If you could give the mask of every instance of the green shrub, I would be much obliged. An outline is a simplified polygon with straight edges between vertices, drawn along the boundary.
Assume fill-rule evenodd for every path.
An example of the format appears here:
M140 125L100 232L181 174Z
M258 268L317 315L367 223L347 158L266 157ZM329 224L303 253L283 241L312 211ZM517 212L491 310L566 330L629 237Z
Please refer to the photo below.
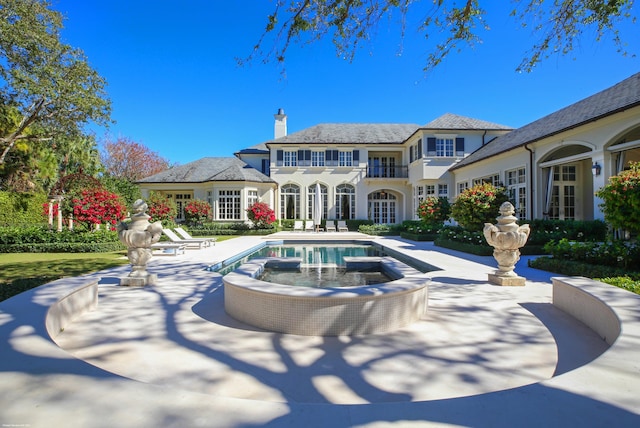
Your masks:
M448 220L451 212L451 205L446 197L429 196L421 201L417 209L417 216L427 225L431 225L436 226L441 225Z
M396 236L400 235L401 230L402 226L393 224L360 224L357 230L361 233L376 236Z
M43 217L43 205L48 202L47 196L43 193L23 193L0 191L0 226L11 226L41 224L46 223L46 218Z
M602 204L600 206L604 212L605 220L614 228L624 229L636 234L640 233L640 162L632 162L629 169L621 172L616 176L611 176L608 183L596 192L596 196L602 199Z
M66 230L59 232L49 229L45 226L32 226L30 227L6 227L0 228L0 252L100 252L120 250L126 248L120 242L116 232L105 230L92 231Z
M530 224L531 233L528 240L528 244L537 245L543 245L552 240L558 241L564 238L575 241L604 241L607 236L607 227L606 223L600 220L587 221L569 220L551 220L535 219L518 222L521 224L526 223Z
M567 260L581 262L594 265L609 266L623 268L632 268L636 266L640 266L640 246L634 242L615 241L597 242L581 242L571 241L567 239L562 239L559 241L551 241L546 244L544 248L547 253L552 255L554 259L562 261Z
M496 219L500 214L499 209L502 204L508 201L508 195L505 187L497 187L489 183L483 183L474 186L461 193L451 207L451 217L455 219L461 227L469 231L482 230L485 223L494 223Z
M590 264L590 263L558 259L550 257L537 257L539 258L529 260L528 265L531 267L568 276L581 276L591 278L605 278L628 277L635 281L640 280L640 272L632 271L628 269L610 266Z

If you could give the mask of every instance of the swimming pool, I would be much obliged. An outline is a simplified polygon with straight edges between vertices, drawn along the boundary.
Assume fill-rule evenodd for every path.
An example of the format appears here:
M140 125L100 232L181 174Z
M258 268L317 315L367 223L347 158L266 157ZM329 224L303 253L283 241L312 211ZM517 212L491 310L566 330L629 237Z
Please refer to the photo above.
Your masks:
M317 265L345 267L344 257L365 257L390 256L424 273L434 271L439 269L425 262L406 257L368 241L356 241L308 242L266 241L266 242L219 263L209 266L208 270L220 273L222 275L232 272L244 263L256 258L271 257L294 257L302 259L302 264L308 267Z

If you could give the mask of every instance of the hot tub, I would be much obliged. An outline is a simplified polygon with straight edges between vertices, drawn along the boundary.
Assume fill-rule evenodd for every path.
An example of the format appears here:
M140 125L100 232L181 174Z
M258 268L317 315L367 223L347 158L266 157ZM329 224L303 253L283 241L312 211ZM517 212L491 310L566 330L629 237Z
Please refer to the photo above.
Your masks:
M301 264L300 258L259 258L251 260L223 277L225 296L225 310L231 317L258 328L281 333L324 336L357 335L381 333L398 329L417 321L427 312L429 274L422 273L391 257L345 257L347 269L356 269L364 265L378 267L394 280L383 283L352 287L335 287L323 288L301 287L266 282L256 279L266 266L296 270Z

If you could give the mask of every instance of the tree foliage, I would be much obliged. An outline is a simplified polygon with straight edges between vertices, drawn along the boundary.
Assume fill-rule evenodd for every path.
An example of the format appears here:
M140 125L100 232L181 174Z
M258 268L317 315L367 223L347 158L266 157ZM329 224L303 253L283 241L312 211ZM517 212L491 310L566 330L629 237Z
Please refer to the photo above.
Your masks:
M166 170L170 167L169 161L163 158L157 153L152 151L147 147L140 143L135 142L128 138L124 137L120 137L115 140L106 139L103 143L102 163L106 173L113 177L121 178L125 178L133 182Z
M601 207L605 215L605 219L612 227L623 229L636 234L640 233L640 162L632 163L630 169L623 171L616 176L610 177L608 183L596 192L596 196L603 200Z
M419 29L426 39L435 39L432 51L426 59L425 70L431 70L453 51L459 51L465 46L472 46L481 41L478 31L489 29L486 11L480 6L480 0L436 0L426 1L404 0L277 0L274 12L268 16L265 31L247 60L260 56L266 62L274 59L283 63L291 43L310 43L326 37L331 37L338 56L352 60L361 42L368 41L383 19L398 20L400 24L400 38L404 37L406 22L413 21L410 17L420 17ZM536 40L517 69L521 71L531 71L537 63L555 53L567 54L572 51L578 40L586 34L593 34L596 41L609 34L621 52L625 46L619 35L617 24L626 19L636 20L630 15L633 0L514 0L515 7L510 13L524 28L529 26ZM271 48L264 49L270 35L273 39Z
M110 119L110 102L105 91L106 82L89 64L82 51L65 44L61 41L62 16L59 12L53 11L49 0L0 0L0 107L12 110L12 118L1 127L0 142L0 165L4 164L9 153L20 142L29 145L39 142L52 142L57 137L73 138L81 136L85 125L92 122L105 125Z
M485 223L494 223L496 218L500 215L499 210L500 206L505 202L509 200L507 190L503 187L497 187L490 183L481 183L467 189L459 195L456 201L452 204L451 211L451 217L455 219L464 229L471 231L481 231Z

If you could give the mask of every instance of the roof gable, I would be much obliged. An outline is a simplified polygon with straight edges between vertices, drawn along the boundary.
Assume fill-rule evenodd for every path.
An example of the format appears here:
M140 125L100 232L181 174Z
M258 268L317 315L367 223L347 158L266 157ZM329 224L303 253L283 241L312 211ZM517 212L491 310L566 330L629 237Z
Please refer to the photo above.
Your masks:
M449 113L447 113L421 127L423 129L446 130L511 130L514 128L490 122Z

